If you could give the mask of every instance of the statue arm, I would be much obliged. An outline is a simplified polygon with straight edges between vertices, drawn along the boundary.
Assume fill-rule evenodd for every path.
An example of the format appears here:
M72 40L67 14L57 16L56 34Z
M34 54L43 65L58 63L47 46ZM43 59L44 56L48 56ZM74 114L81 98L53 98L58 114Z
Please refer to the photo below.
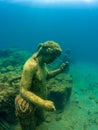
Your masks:
M47 76L47 80L52 78L56 76L57 75L62 72L60 68L49 72L48 72Z
M47 74L47 80L54 77L59 74L61 73L68 67L69 63L67 62L65 63L64 63L60 66L61 67L57 69L49 72Z

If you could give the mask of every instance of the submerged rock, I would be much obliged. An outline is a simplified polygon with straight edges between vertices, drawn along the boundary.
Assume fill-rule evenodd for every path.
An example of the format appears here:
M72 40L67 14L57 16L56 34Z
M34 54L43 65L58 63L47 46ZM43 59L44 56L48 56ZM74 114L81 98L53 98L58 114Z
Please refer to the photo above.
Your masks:
M18 89L17 89L10 87L9 86L2 83L0 83L0 90L1 88L0 95L0 118L4 119L5 120L9 123L14 123L15 121L15 112L14 101L15 97L18 92Z
M61 109L62 111L69 100L71 95L72 89L72 77L68 74L67 73L63 79L62 75L61 78L64 80L61 81L59 77L55 82L54 80L56 79L52 80L52 83L50 80L50 84L47 85L51 86L49 89L49 91L48 98L54 102L57 110L60 110Z

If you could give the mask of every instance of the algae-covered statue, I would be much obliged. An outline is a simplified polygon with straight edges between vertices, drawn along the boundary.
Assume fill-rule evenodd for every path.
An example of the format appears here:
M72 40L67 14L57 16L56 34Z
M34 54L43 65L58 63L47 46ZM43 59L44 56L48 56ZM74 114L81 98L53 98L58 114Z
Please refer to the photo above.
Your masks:
M22 75L21 79L20 88L20 94L18 95L17 96L15 100L16 112L17 117L19 118L20 124L22 130L36 130L36 125L37 127L38 120L44 120L44 110L53 111L57 110L56 109L55 106L53 102L49 100L47 100L47 89L45 84L47 80L55 76L60 73L68 66L68 62L62 64L59 69L53 70L55 71L48 72L47 67L46 69L46 64L48 64L52 62L58 57L60 56L62 51L61 48L58 43L57 43L53 41L47 41L44 43L39 44L38 49L38 50L32 57L27 60L24 66Z

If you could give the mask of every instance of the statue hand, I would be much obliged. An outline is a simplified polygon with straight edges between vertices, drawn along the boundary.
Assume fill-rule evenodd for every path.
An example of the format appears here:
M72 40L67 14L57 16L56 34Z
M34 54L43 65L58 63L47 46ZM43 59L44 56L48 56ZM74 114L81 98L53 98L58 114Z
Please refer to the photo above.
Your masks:
M49 100L44 100L44 108L49 111L55 111L56 109L53 102Z
M62 65L60 67L61 71L64 71L66 68L67 67L69 66L69 62L67 60L64 64L63 62Z

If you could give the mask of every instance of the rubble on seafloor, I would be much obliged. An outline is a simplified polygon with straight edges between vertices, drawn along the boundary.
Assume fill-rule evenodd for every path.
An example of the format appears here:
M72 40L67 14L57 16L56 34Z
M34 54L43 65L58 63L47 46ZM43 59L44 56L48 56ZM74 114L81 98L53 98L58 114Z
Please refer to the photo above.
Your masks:
M0 50L0 88L0 130L10 130L14 128L11 128L11 125L13 125L17 123L17 119L15 115L15 111L14 100L16 96L19 92L19 82L21 77L22 67L24 63L26 60L30 55L28 52L22 51L18 49L9 49L5 50ZM63 73L53 78L47 82L48 94L48 99L52 100L55 104L58 112L60 112L58 115L58 117L56 113L55 119L57 120L60 120L62 111L69 100L71 95L72 89L72 78L69 74ZM52 117L50 114L48 116L47 115L46 122L50 122Z

